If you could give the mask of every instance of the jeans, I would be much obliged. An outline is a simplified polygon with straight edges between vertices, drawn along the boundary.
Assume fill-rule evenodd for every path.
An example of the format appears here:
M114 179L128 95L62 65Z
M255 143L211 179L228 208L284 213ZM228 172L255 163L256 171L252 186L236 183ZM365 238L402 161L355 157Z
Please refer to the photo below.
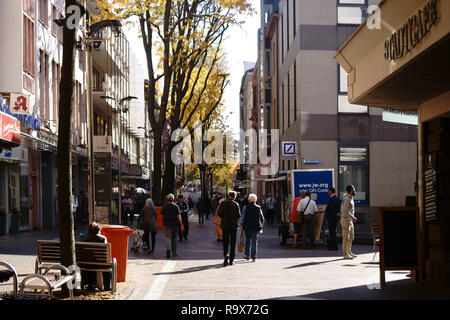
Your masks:
M257 251L258 235L258 231L256 230L244 230L245 238L245 246L244 255L253 259L257 257Z
M143 240L146 245L149 250L150 248L150 232L146 231L145 231L143 236ZM156 232L151 232L151 251L155 251L154 250L156 242Z
M342 219L341 217L342 234L343 240L343 249L342 247L344 257L350 257L352 253L351 251L352 243L353 239L354 241L354 225L352 220L350 219Z
M224 228L223 230L222 228L223 236L223 251L225 260L228 256L229 257L231 263L234 259L235 257L235 252L237 233L237 229L233 228L234 229L230 229Z
M183 221L184 230L185 231L181 232L181 228L178 228L178 235L180 240L184 239L183 238L183 237L187 240L188 233L189 229L189 224L188 217L187 213L181 213L182 223Z
M172 254L175 255L176 253L176 242L177 232L179 227L175 226L173 227L164 227L164 229L166 237L166 251L169 252L172 250Z
M314 243L314 227L315 217L312 213L308 215L304 215L302 218L303 226L303 232L304 244L305 246L309 245L309 247L312 247Z

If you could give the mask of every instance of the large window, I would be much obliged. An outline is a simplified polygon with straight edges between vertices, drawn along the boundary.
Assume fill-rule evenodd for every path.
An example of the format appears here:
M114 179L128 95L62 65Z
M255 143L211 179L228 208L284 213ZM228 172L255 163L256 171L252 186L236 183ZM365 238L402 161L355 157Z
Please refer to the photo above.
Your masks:
M48 26L48 0L39 0L39 20L46 26Z
M369 163L368 146L339 146L339 193L341 200L346 191L346 187L349 185L354 185L356 189L356 196L354 199L356 204L369 204Z
M366 16L367 0L338 0L337 9L337 24L343 24L360 25Z

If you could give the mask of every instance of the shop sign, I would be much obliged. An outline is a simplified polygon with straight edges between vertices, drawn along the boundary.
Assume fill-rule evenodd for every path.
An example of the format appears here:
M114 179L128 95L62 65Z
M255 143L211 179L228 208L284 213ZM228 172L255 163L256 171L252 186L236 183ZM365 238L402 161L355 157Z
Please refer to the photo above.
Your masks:
M4 150L0 152L0 159L4 159L11 160L26 162L28 161L28 149L21 147L15 147L17 148L13 148L10 150Z
M390 122L406 124L413 125L418 125L418 114L417 112L413 112L401 110L391 109L383 109L382 114L382 120L386 122Z
M18 120L7 114L0 112L0 140L4 140L8 142L11 142L16 144L20 144L20 123Z
M417 46L430 31L432 26L436 24L438 17L438 8L437 10L438 0L431 0L413 16L408 19L404 24L385 41L385 51L384 56L386 60L396 60L401 58Z
M30 113L30 95L20 94L11 93L10 96L10 102L12 111L16 114L22 114L29 115Z
M282 159L285 160L295 160L297 157L297 142L285 141L283 141L282 144Z
M13 117L20 121L20 123L28 128L30 128L37 131L40 131L40 128L41 124L39 118L34 114L17 114L12 112L10 107L7 103L5 99L3 99L0 104L0 111Z

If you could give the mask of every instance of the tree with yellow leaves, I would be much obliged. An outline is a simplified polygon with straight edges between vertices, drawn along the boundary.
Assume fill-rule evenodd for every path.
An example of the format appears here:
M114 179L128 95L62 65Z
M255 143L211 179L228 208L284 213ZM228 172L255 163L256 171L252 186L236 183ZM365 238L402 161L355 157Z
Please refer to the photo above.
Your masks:
M124 21L133 17L137 18L146 56L148 72L148 84L146 90L149 118L154 135L154 177L152 193L155 201L160 204L164 194L175 192L175 164L171 161L165 162L164 183L162 189L162 154L170 155L176 143L171 142L163 149L162 138L164 126L169 118L171 130L189 127L199 110L211 107L207 102L206 107L203 101L210 91L210 87L214 86L223 92L226 86L228 74L216 72L222 60L221 49L225 32L233 24L239 24L238 15L252 13L253 9L249 0L97 0L101 10L99 19L116 19ZM155 115L155 109L160 109L159 115ZM216 101L216 107L221 103Z

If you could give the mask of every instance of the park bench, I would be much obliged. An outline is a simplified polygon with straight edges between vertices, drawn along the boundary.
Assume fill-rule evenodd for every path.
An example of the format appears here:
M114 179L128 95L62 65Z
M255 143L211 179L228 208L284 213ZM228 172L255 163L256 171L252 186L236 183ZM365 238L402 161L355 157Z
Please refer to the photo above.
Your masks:
M2 281L7 281L11 278L13 278L13 293L5 295L15 299L29 299L32 297L37 297L49 299L52 299L54 290L66 285L69 291L70 299L73 299L73 282L76 276L74 272L70 272L65 266L58 264L51 264L47 266L45 271L42 275L37 273L26 275L20 285L20 291L18 287L18 279L19 277L14 267L5 261L0 261L0 265L8 270L2 270L4 276ZM58 270L62 273L51 273L52 270ZM36 293L39 292L47 291L47 293ZM27 291L32 289L33 293Z
M115 293L117 280L117 262L115 258L112 258L111 251L111 243L75 242L76 260L77 265L81 271L102 272L107 272L111 273L111 293ZM38 254L36 259L35 272L39 274L53 264L59 263L61 259L60 254L60 241L48 241L38 240Z

